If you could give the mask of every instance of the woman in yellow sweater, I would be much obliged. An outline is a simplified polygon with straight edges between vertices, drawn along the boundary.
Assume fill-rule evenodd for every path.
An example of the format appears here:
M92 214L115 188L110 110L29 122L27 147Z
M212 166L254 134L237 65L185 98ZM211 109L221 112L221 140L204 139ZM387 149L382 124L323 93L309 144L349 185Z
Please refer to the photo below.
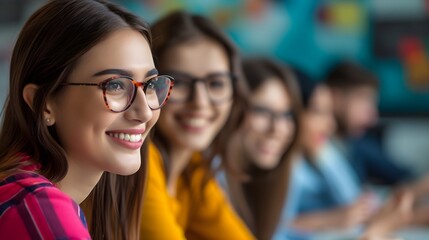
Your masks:
M170 104L163 109L155 129L154 142L149 149L149 172L142 212L141 236L146 239L253 239L253 236L233 210L214 179L210 169L210 162L215 155L224 155L227 135L237 126L240 112L231 112L231 109L243 109L239 105L243 104L243 89L239 58L233 45L223 33L206 18L181 12L173 12L156 23L152 27L154 41L153 52L158 70L175 78L175 86L170 97Z

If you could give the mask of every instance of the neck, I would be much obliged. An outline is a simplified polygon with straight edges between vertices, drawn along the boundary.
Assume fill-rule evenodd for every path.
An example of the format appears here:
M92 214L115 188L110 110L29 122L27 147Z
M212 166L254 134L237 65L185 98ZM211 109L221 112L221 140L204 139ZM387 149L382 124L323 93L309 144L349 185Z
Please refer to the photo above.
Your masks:
M75 202L79 204L84 201L89 194L101 178L103 171L98 170L88 166L81 166L77 164L73 161L68 161L68 171L66 175L62 180L57 183L57 185L61 190L69 195Z
M180 176L181 175L191 159L193 151L192 150L178 147L172 147L171 149L170 147L170 152L169 156L170 160L169 165L170 163L169 170L167 183L168 191L171 196L175 196L176 190L177 181Z

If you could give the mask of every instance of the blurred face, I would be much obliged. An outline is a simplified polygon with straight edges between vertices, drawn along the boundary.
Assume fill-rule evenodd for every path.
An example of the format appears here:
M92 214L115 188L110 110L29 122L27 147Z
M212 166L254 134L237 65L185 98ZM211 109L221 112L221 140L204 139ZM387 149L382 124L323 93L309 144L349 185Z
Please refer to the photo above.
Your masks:
M111 112L105 105L103 97L103 91L97 86L63 86L60 92L49 99L45 117L51 119L47 124L55 128L70 163L86 170L91 169L98 171L106 171L127 176L137 171L141 165L140 149L149 131L158 119L159 110L150 110L142 87L137 88L137 94L133 103L126 111L118 113ZM68 79L68 83L99 83L108 78L127 75L139 82L145 82L157 75L152 58L151 51L147 41L140 33L129 29L123 29L115 32L96 45L81 57ZM114 85L120 89L120 85Z
M191 42L188 42L178 45L167 50L162 57L162 68L163 72L167 72L176 79L175 86L172 92L169 104L164 107L158 123L159 129L168 141L170 146L196 151L203 150L207 148L225 123L229 115L232 103L232 96L226 98L221 96L228 96L223 93L228 92L232 93L232 81L230 77L225 77L230 73L229 62L227 54L218 43L206 38L202 38Z
M333 101L332 96L328 88L324 86L318 86L314 91L311 99L310 99L308 108L304 111L303 116L303 135L302 137L304 149L308 152L313 156L318 154L318 152L328 139L333 133L335 125L333 114Z
M291 142L295 127L291 113L291 102L290 97L285 86L280 79L273 78L264 82L256 91L252 93L250 100L251 106L245 117L242 135L243 146L246 156L257 166L264 169L271 169L277 166L282 156Z
M343 93L343 105L342 107L343 111L342 116L344 119L347 132L349 136L358 137L364 134L368 128L373 127L376 123L378 118L377 103L377 93L375 89L371 87L360 87L355 89L347 91L347 95Z

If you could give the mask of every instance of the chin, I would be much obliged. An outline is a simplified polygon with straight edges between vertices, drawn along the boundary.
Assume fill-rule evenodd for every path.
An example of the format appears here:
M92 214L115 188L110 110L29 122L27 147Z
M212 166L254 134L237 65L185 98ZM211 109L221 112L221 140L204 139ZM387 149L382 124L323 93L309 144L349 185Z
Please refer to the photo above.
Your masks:
M141 160L139 155L138 159L133 159L127 160L129 159L122 158L122 161L111 166L111 170L109 172L116 174L125 176L134 174L135 173L138 171L141 165Z
M271 170L275 168L278 165L279 161L278 161L264 157L261 157L259 161L255 163L259 168L266 170Z
M129 167L129 166L126 168L116 169L118 170L113 173L115 174L125 176L131 175L135 173L139 170L140 166L139 164L139 167Z
M202 151L208 148L211 143L212 142L207 140L201 139L194 139L196 140L191 140L184 142L185 144L185 146L187 146L194 151Z

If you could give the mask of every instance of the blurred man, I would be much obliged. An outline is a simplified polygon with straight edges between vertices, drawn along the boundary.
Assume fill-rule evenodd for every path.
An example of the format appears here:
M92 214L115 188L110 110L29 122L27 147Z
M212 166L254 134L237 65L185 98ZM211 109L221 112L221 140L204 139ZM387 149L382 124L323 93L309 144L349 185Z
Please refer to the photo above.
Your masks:
M331 88L334 99L334 113L337 121L338 127L336 135L336 142L338 147L346 156L357 172L362 184L372 183L383 184L392 186L412 179L413 177L410 171L396 164L383 150L379 141L367 133L368 130L376 125L378 120L378 113L377 109L378 93L379 84L377 78L369 71L351 62L343 62L336 65L328 74L326 78L326 84Z

